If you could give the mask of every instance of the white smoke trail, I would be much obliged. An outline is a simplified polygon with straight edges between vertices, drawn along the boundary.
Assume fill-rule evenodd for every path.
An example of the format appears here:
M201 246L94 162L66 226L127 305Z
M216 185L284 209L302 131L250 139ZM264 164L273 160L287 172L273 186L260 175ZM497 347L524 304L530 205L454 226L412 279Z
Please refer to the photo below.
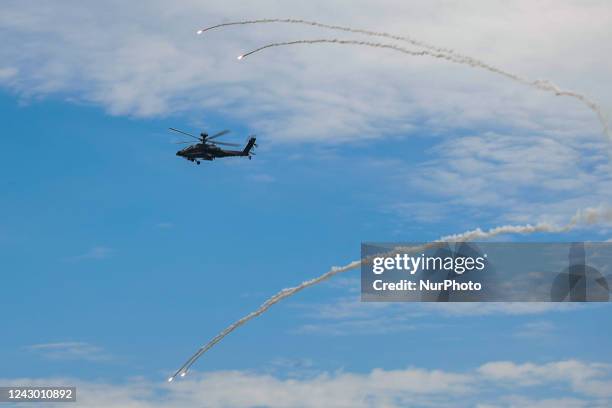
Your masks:
M332 25L311 21L299 19L258 19L254 20L248 20L224 23L203 28L197 31L198 35L211 30L228 26L256 24L279 23L297 24L317 27L327 29L365 35L369 36L382 37L409 43L416 46L429 49L438 52L443 52L455 55L464 58L469 59L470 57L456 53L453 49L435 46L412 38L408 36L403 36L395 35L383 32L379 32L336 25Z
M254 19L220 24L203 28L197 31L197 35L211 30L228 26L258 24L281 23L307 25L327 29L390 39L405 42L431 51L435 54L447 53L448 60L458 63L481 68L506 77L510 79L541 90L555 93L558 96L566 96L574 98L582 102L596 114L603 128L604 133L610 143L612 140L612 135L609 128L609 121L599 104L584 95L574 91L564 90L555 84L547 80L531 80L496 67L482 61L457 52L453 49L435 46L408 36L401 36L388 33L327 24L299 19ZM246 54L239 56L239 60L248 55L269 47L265 46ZM296 42L278 43L284 45L289 45L309 42ZM349 44L349 42L335 41L318 41L314 42L334 42L342 44ZM359 45L369 45L364 43Z
M530 234L540 232L556 233L569 231L580 224L593 224L605 221L612 221L612 208L600 207L587 209L583 212L579 212L575 214L567 225L559 226L548 223L539 223L535 225L508 225L496 227L483 232L480 228L459 234L446 236L433 243L418 247L408 249L412 250L420 250L439 242L450 242L467 241L477 239L488 239L503 234ZM265 301L259 308L233 323L223 330L204 345L185 362L167 381L173 381L177 375L184 376L197 359L217 344L236 329L264 313L273 305L307 288L322 282L338 274L360 267L363 260L357 260L340 267L333 267L325 273L313 279L305 281L295 287L285 288Z
M596 114L602 126L604 134L608 138L608 142L612 143L612 136L609 129L608 120L598 104L586 96L574 91L565 90L553 83L547 80L530 80L481 62L474 59L440 51L428 50L411 50L392 44L353 40L329 39L316 39L312 40L300 40L284 42L271 43L250 51L239 56L238 59L243 59L251 55L269 48L288 46L302 44L332 44L364 46L376 48L388 49L405 54L413 56L429 56L434 58L443 59L455 63L469 66L475 68L481 68L493 73L497 73L510 79L543 91L551 92L558 96L565 96L574 98L580 101Z
M390 34L323 24L304 20L286 19L262 19L220 24L199 30L198 34L224 26L279 22L309 25L361 34L384 37L407 42L426 49L421 51L410 50L395 45L362 41L330 39L304 40L269 44L239 56L238 60L268 48L301 44L331 43L348 45L349 44L389 49L413 56L428 56L447 60L451 62L482 68L535 88L578 99L595 112L602 123L606 134L610 138L608 124L598 104L581 94L571 91L567 91L546 80L531 81L469 57L456 53L450 49L433 46L407 37L395 36ZM340 267L333 267L326 273L293 287L285 288L264 302L259 308L228 326L204 345L185 362L167 381L173 381L176 376L185 376L190 367L203 355L235 330L248 322L264 313L273 305L309 287L324 281L336 275L359 267L363 260L357 260ZM503 226L493 228L487 231L477 229L459 234L446 236L435 242L467 241L477 239L486 239L502 234L528 234L540 232L556 233L569 231L579 224L593 224L604 220L612 221L612 210L600 207L579 212L564 227L548 223L540 223L535 225Z

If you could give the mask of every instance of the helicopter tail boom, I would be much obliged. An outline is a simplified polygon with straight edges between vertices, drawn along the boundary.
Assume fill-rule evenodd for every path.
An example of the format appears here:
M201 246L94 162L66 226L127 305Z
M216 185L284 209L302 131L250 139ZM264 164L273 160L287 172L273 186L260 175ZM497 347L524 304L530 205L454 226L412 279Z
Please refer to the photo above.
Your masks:
M255 145L256 141L256 138L254 137L250 137L242 153L244 156L248 156Z

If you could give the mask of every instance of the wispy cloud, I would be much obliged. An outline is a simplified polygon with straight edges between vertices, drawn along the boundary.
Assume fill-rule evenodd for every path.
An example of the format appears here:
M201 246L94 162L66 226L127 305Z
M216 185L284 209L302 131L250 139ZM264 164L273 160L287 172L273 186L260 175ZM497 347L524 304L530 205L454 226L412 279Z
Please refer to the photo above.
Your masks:
M361 302L359 294L359 279L344 277L340 284L330 281L326 286L344 291L347 295L338 295L330 302L301 304L293 304L300 314L302 323L294 332L323 335L385 334L409 331L434 329L454 324L454 319L458 318L492 316L542 316L546 314L577 311L599 306L581 304L533 302L525 303L507 302L424 303ZM537 322L520 327L516 334L526 338L529 332L533 336L547 334L552 334L553 328L548 326L543 322ZM441 318L445 320L436 320L434 325L431 321L431 317Z
M533 322L529 322L524 324L519 328L515 332L515 337L530 339L540 339L549 337L554 335L556 328L555 324L549 321L535 321Z
M57 342L55 343L47 343L30 345L25 347L26 350L39 355L45 358L56 360L74 360L97 361L102 361L109 360L110 356L100 347L84 342Z
M335 36L331 32L283 25L224 30L197 37L194 31L203 24L225 21L251 15L301 17L413 35L427 41L462 50L500 66L509 66L516 72L537 77L548 76L557 83L595 95L595 99L612 102L603 85L609 81L612 58L604 51L612 30L609 23L612 12L605 3L562 2L554 5L560 19L542 20L540 16L549 10L548 4L522 0L510 7L478 0L474 5L482 18L474 19L472 8L448 8L443 1L431 1L416 7L410 2L384 0L364 13L355 11L363 8L339 7L336 13L321 15L322 0L312 1L300 8L298 16L294 5L265 0L256 4L206 1L175 5L153 0L144 8L110 1L85 7L81 4L52 5L42 2L6 1L0 21L4 43L24 46L30 51L24 54L19 47L4 47L0 53L2 61L20 72L3 83L23 96L64 94L101 105L113 114L147 116L209 110L247 122L258 132L283 140L339 141L381 137L390 132L408 133L425 128L438 134L454 128L508 126L537 131L544 129L569 129L582 133L600 133L596 117L577 103L537 92L484 72L424 58L406 58L389 52L323 46L278 50L239 63L235 58L239 52L276 39ZM120 7L121 22L111 18ZM495 30L495 43L490 41L493 26ZM598 61L589 65L581 61Z
M69 95L72 100L92 102L117 115L160 116L177 113L203 112L246 123L252 131L280 141L329 143L421 134L431 135L437 147L421 164L403 164L390 170L402 180L394 201L385 203L385 208L419 221L441 222L450 217L482 221L482 214L492 213L503 221L534 222L546 217L565 219L577 209L612 200L612 173L602 148L601 128L594 114L576 102L533 90L487 73L430 59L406 58L383 52L351 48L317 47L277 50L241 63L234 58L239 52L275 39L327 36L334 33L284 25L223 30L196 37L195 30L205 24L264 14L298 17L407 34L470 54L529 77L548 77L560 85L587 93L612 110L612 94L605 91L612 69L612 56L604 51L612 34L612 9L604 2L557 2L552 20L541 20L550 8L546 2L518 1L511 6L483 1L473 3L481 18L473 19L472 7L450 8L441 0L415 6L410 2L385 0L377 7L368 6L369 13L357 13L354 7L339 7L337 13L321 15L322 0L309 1L296 16L294 5L265 0L251 4L228 2L189 2L180 6L154 0L145 8L109 1L92 5L6 1L0 19L4 43L13 45L0 49L0 58L7 67L0 69L0 82L26 100L34 96ZM272 182L275 175L255 174L252 179L259 182ZM121 7L121 23L110 18Z
M67 260L74 262L89 260L100 260L105 259L112 255L114 250L108 247L102 246L95 246L87 251L81 254L73 256L67 258Z
M276 358L263 367L264 371L274 375L293 378L302 378L302 379L315 377L321 374L321 370L317 369L314 363L311 359L303 358Z
M10 79L15 77L18 73L18 70L14 68L8 67L0 67L0 82L2 81L6 81Z
M516 130L501 133L476 131L467 136L460 136L441 140L425 151L416 163L392 159L366 161L365 165L378 177L390 181L381 188L391 200L382 204L381 211L396 216L398 225L404 230L418 227L425 223L437 223L441 226L418 231L422 235L448 225L463 225L466 229L508 223L560 223L569 218L580 208L593 207L612 201L612 168L606 153L608 149L603 141L594 141L581 133L563 135L557 138L546 132L537 133ZM603 238L608 238L609 223L603 223L591 228Z

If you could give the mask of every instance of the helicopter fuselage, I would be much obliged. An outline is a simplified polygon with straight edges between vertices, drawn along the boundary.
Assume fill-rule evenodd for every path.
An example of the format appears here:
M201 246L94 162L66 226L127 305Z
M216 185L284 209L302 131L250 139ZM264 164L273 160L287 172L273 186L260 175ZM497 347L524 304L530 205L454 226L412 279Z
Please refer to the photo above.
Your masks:
M217 158L232 157L247 157L251 158L251 151L256 141L255 137L251 137L243 150L226 150L210 143L197 143L189 146L177 152L176 155L184 158L193 162L199 162L199 160L204 160L211 161Z

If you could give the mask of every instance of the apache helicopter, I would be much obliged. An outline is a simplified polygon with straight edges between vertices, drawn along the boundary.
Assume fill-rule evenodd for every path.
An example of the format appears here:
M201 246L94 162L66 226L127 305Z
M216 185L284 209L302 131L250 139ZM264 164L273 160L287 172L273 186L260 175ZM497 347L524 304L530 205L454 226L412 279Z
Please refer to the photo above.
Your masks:
M239 157L248 157L250 160L254 154L251 150L257 146L256 141L256 137L250 136L246 145L242 150L225 150L219 147L219 145L234 146L239 146L239 144L223 142L212 140L231 132L227 129L210 136L206 133L200 133L200 137L191 134L175 128L168 128L171 130L191 137L199 141L199 143L192 144L193 142L182 141L177 144L189 144L191 145L179 151L175 154L199 165L201 160L206 160L211 161L217 158L230 157L238 156Z

